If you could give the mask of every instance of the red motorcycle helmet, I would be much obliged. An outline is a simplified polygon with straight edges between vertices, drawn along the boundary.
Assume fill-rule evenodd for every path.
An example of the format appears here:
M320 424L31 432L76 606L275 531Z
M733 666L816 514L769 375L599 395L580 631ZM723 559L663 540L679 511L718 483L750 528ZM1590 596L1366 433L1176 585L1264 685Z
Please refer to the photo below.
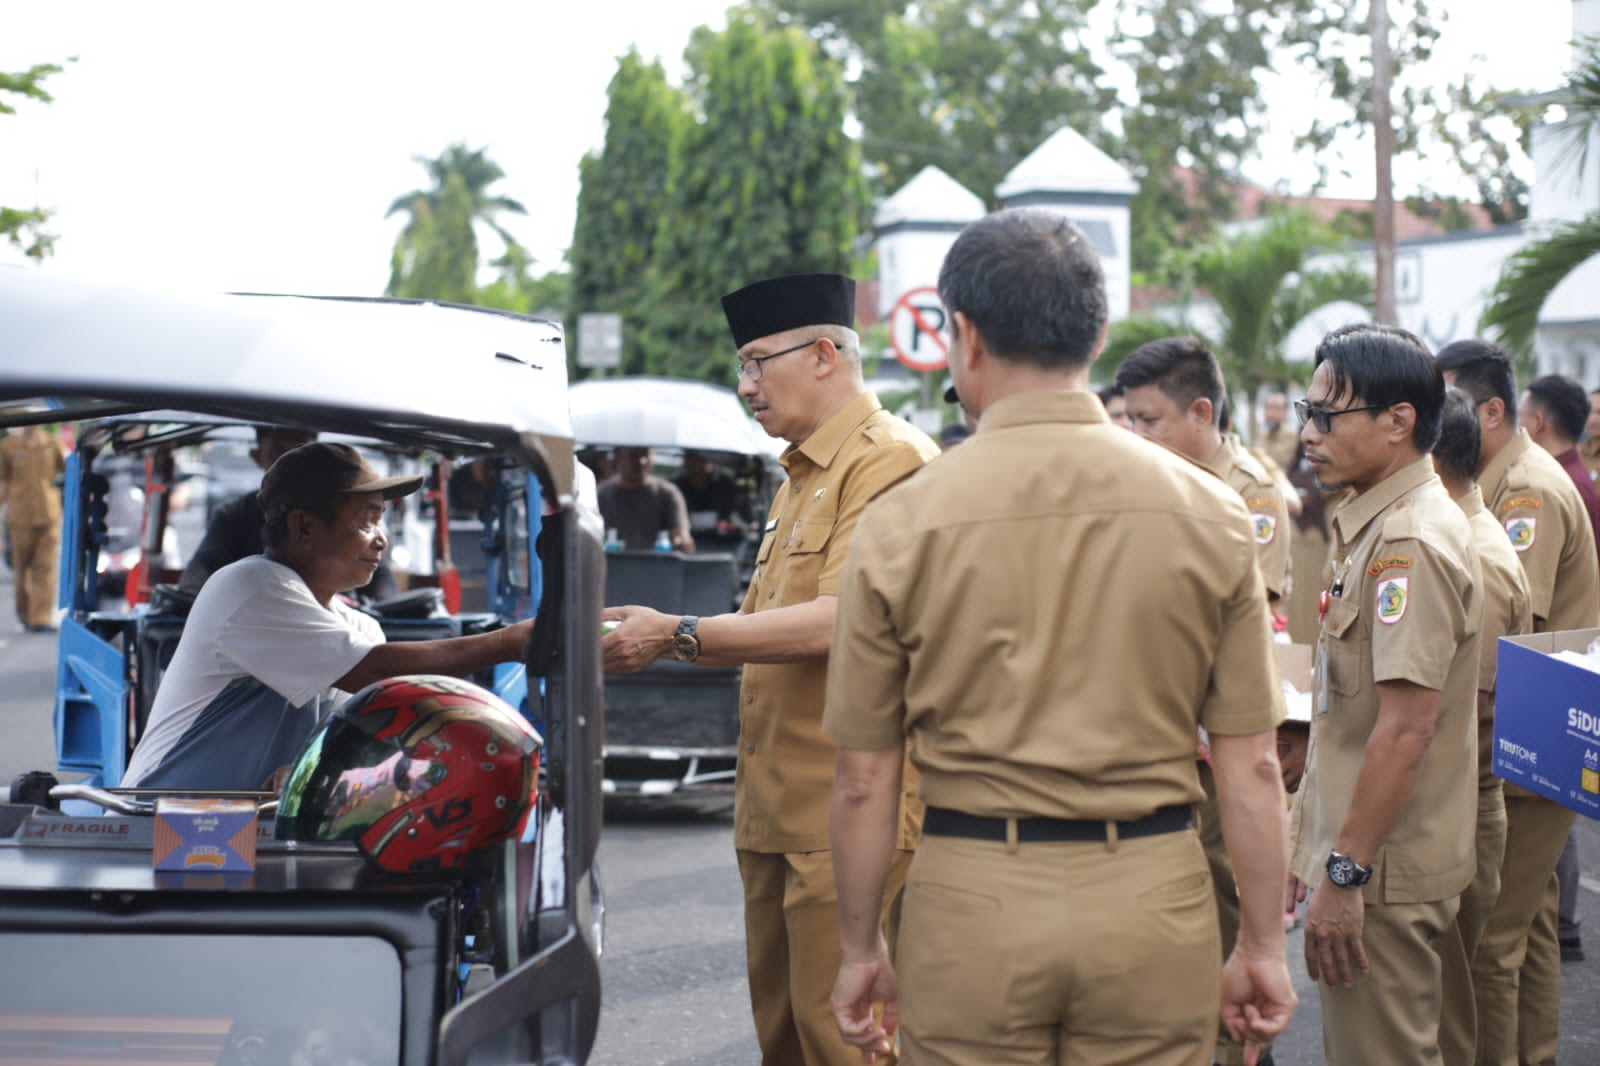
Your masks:
M474 683L447 676L416 675L392 678L369 685L328 716L310 736L286 779L276 819L276 834L281 841L354 841L368 860L385 871L400 873L459 871L469 854L486 846L521 835L537 801L537 785L543 741L537 731L502 699Z

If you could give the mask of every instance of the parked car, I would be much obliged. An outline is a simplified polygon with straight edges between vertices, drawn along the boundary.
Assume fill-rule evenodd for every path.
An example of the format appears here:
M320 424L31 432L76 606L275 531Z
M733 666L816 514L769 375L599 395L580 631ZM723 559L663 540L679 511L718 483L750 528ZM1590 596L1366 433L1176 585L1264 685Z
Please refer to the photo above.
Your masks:
M563 349L559 327L518 315L408 301L234 295L184 299L0 269L0 424L83 421L66 479L62 552L67 613L60 634L55 720L59 774L83 780L22 779L0 805L0 956L28 963L0 968L0 1055L25 1030L29 1060L129 1061L152 1053L214 1063L582 1063L590 1052L598 1019L603 904L595 863L601 816L600 744L604 725L598 647L603 558L598 534L577 516ZM255 868L248 876L161 874L152 869L152 795L117 788L161 672L186 623L185 604L152 580L150 602L102 609L98 559L108 540L105 464L138 457L150 472L143 542L159 545L171 513L160 502L182 475L175 454L223 425L282 425L363 439L440 463L479 462L492 472L487 609L452 615L435 589L377 613L391 640L474 632L537 615L524 660L477 679L526 715L545 740L536 807L523 836L477 854L465 876L384 874L349 844L279 841L268 818L258 823ZM276 797L253 795L267 814Z

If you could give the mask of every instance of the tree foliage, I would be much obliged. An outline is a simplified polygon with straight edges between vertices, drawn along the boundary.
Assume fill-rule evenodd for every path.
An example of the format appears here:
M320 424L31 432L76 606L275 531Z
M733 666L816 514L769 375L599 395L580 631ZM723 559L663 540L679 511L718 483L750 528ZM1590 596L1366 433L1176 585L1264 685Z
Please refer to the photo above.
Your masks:
M1600 210L1560 224L1512 255L1504 265L1480 320L1479 326L1524 363L1532 360L1534 338L1543 306L1555 289L1578 268L1600 253ZM1595 164L1588 156L1588 149L1600 124L1600 38L1584 41L1573 71L1557 96L1566 113L1556 129L1568 141L1567 155L1582 167Z
M525 207L516 200L491 193L489 188L505 177L503 169L487 157L487 149L470 149L460 143L448 146L437 158L415 157L431 178L432 185L400 195L387 209L386 218L401 213L407 220L393 250L388 295L468 301L477 288L478 244L475 229L479 224L491 230L510 250L518 243L498 220L502 214L527 214Z
M644 369L644 353L637 340L646 332L643 301L651 268L657 225L664 216L673 142L691 120L687 96L669 84L659 62L646 62L633 50L622 57L610 84L605 118L606 136L601 150L582 159L575 228L567 259L571 267L571 297L567 312L568 339L576 339L578 317L585 312L613 312L623 315L623 372L638 373Z
M31 259L42 260L52 253L56 237L45 229L52 212L39 207L19 208L0 205L0 237ZM38 64L16 74L0 71L0 116L15 115L16 107L7 97L38 101L47 104L53 102L53 97L42 87L46 79L64 70L60 64Z
M686 53L691 72L686 88L696 118L682 127L672 144L663 211L657 220L639 338L644 371L731 383L733 361L718 297L755 279L792 272L849 270L868 201L857 145L845 132L847 100L841 69L798 30L774 27L754 13L735 8L724 32L697 30Z

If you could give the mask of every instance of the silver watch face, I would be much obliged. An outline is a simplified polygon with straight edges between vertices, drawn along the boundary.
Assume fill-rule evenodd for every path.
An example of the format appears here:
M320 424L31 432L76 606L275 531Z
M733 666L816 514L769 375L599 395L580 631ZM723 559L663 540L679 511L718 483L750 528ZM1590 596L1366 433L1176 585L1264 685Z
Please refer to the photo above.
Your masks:
M1330 857L1327 868L1330 879L1335 885L1346 887L1354 885L1356 877L1356 870L1354 861L1346 856L1340 856Z

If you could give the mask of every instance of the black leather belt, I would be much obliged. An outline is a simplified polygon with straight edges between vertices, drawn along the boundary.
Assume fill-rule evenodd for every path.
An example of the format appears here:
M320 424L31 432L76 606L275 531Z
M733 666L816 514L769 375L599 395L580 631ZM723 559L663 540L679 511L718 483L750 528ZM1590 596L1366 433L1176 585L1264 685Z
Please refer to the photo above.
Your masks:
M1077 820L1032 817L1015 819L1018 842L1105 842L1108 837L1106 820ZM1007 819L978 816L945 808L927 807L922 830L929 835L957 837L1004 842L1007 838ZM1152 815L1136 820L1115 822L1118 839L1158 835L1189 829L1193 823L1192 807L1185 805L1158 808Z

